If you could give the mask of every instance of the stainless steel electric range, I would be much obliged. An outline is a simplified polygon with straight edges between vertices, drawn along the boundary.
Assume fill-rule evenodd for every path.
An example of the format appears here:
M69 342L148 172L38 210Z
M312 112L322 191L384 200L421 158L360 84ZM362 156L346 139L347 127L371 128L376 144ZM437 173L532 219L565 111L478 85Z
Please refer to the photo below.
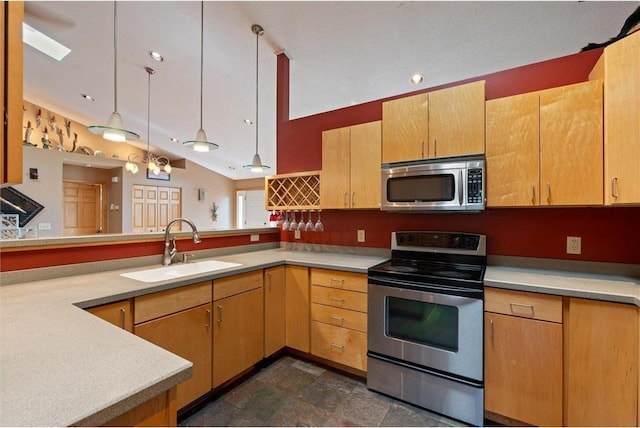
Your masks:
M368 365L367 386L371 389L474 425L483 425L484 384L483 379L483 282L486 265L486 237L478 234L443 232L406 231L392 233L392 259L368 269Z

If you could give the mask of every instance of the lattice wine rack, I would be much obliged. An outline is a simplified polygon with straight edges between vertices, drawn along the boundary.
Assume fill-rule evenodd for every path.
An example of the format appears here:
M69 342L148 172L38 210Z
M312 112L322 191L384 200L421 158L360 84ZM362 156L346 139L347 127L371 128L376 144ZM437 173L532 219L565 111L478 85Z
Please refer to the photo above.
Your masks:
M320 209L320 171L308 171L300 173L279 175L266 177L265 184L267 210L309 209Z

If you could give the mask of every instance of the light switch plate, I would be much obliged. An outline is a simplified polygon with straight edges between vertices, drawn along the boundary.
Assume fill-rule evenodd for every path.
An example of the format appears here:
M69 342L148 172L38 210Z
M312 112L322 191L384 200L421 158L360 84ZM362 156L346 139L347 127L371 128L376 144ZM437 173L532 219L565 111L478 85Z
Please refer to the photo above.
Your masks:
M358 230L357 233L357 242L365 242L365 230Z
M255 242L259 241L259 234L251 234L250 236L250 240L251 242Z
M300 230L295 230L294 235L295 239L299 239L301 238L301 234Z

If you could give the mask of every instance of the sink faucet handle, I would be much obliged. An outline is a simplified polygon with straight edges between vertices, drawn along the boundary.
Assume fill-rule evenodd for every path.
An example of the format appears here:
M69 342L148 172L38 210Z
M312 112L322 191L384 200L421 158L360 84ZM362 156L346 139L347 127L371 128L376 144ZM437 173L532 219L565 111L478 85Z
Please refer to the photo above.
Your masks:
M194 254L185 252L185 253L182 254L182 259L183 257L182 263L189 263L191 258L195 255Z

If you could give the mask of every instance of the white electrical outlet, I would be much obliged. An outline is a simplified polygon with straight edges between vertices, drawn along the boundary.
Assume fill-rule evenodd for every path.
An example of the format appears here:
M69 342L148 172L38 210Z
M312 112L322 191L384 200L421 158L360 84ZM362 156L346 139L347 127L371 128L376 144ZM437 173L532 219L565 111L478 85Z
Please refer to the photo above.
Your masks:
M299 230L295 230L294 238L296 239L300 239L301 237L301 231Z
M51 230L51 223L39 223L38 225L38 229L41 230Z
M566 250L567 254L581 254L581 237L576 237L568 236L567 239L567 248Z
M251 234L250 237L250 242L255 242L259 241L259 234Z
M365 230L358 230L357 233L357 242L365 242Z

